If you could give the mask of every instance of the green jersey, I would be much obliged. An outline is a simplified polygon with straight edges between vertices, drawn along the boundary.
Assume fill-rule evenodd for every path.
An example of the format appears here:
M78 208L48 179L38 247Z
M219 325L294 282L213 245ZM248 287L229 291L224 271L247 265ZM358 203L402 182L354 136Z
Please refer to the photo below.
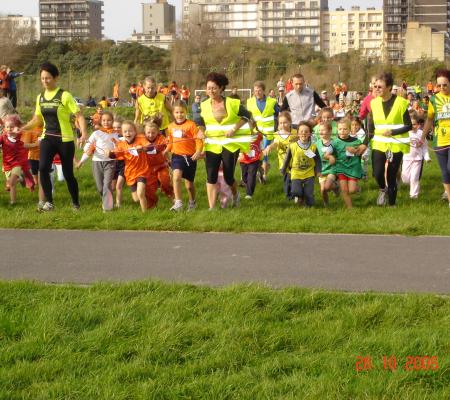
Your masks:
M323 144L322 140L319 139L317 143L316 143L319 154L321 159L322 167L321 173L324 175L334 174L334 165L330 165L329 161L323 157L326 154L332 154L334 150L333 147L331 140L328 145Z
M346 151L346 147L353 147L355 148L361 145L363 143L358 139L351 136L344 140L339 138L335 139L332 143L334 150L334 154L336 158L336 163L334 169L336 174L342 174L348 177L353 178L359 179L362 177L363 173L361 165L361 157L351 154Z

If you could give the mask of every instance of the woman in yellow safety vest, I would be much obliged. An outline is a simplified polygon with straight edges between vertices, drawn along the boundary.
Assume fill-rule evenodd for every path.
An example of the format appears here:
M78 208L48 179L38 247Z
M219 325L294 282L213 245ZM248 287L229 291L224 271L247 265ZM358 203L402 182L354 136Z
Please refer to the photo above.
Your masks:
M380 189L377 201L377 205L382 206L387 203L391 206L395 205L397 193L397 174L401 165L404 153L409 153L409 131L413 128L408 110L408 101L402 97L392 94L393 81L393 77L391 73L383 73L376 77L374 88L374 95L376 96L371 102L371 110L368 129L371 136L373 136L371 141L373 173Z
M204 139L203 151L205 152L207 179L207 192L210 211L214 209L217 201L217 190L216 185L220 166L223 165L223 172L225 181L230 187L233 194L233 205L238 206L240 202L240 196L234 176L234 172L240 151L248 152L254 137L250 134L254 126L251 113L241 105L239 100L223 96L224 91L229 82L227 77L223 74L212 72L206 78L206 94L210 97L201 103L201 118L197 123Z
M436 83L435 87L440 91L432 96L429 103L427 119L423 130L422 141L425 142L426 136L432 128L434 123L435 128L433 142L435 152L441 171L442 179L445 191L443 195L443 199L448 200L450 207L450 71L446 69L436 71Z

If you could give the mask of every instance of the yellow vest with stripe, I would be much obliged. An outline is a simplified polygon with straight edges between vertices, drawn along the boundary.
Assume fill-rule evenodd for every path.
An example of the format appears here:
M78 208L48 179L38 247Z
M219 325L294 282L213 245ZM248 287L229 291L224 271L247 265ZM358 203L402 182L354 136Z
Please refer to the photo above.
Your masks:
M304 153L309 150L315 153L317 148L316 144L311 144L309 148L305 150L300 147L297 142L294 143L290 144L290 149L292 157L291 162L291 180L298 179L305 179L310 178L315 176L315 166L316 164L315 157L311 158Z
M165 106L165 102L166 100L164 94L159 93L153 98L148 98L145 94L140 96L137 101L141 113L140 122L141 124L145 122L145 119L154 116L159 113L163 116L162 124L160 129L163 130L167 128L169 124L169 117L168 112Z
M381 134L387 130L399 129L404 126L403 116L408 108L408 101L398 95L389 114L386 118L385 116L382 101L382 97L377 97L371 101L371 107L375 129L374 136L370 143L373 150L378 150L384 152L388 150L392 151L394 153L402 152L403 153L409 153L410 149L409 142L410 144L409 132L389 137Z
M268 140L273 140L274 137L273 134L275 130L275 108L277 104L277 100L270 97L266 97L266 102L265 107L262 114L257 105L257 101L256 97L252 97L247 100L247 109L251 112L259 130L265 135Z
M237 131L235 133L233 137L227 138L224 134L231 130L242 119L238 115L240 104L240 99L224 98L227 115L220 123L214 117L210 98L201 103L201 117L203 118L206 128L204 144L204 151L208 151L216 154L220 154L224 148L232 152L239 150L243 152L248 152L250 147L250 143L256 138L251 135L251 131L247 123Z

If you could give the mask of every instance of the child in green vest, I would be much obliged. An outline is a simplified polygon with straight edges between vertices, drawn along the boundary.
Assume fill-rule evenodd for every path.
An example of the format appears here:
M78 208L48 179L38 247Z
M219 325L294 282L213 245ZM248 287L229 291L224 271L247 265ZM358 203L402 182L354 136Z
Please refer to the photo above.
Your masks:
M316 144L321 160L322 168L319 178L320 190L325 207L329 204L328 192L333 190L337 196L339 193L339 184L337 183L336 176L334 172L334 165L336 161L335 157L332 155L333 151L333 146L331 138L332 130L332 124L329 121L323 122L318 125L319 139Z
M355 193L359 190L358 181L362 177L363 173L361 165L361 155L366 151L367 147L359 138L350 136L351 127L349 119L343 119L338 122L338 137L333 143L333 154L336 158L335 170L339 183L342 196L345 204L347 208L352 208L352 204L351 195Z
M299 141L290 144L286 156L282 170L283 175L289 166L291 169L291 193L294 197L295 203L301 205L305 204L308 208L314 206L314 182L315 176L319 175L322 167L319 153L316 145L311 142L311 126L306 122L301 122L298 127L298 131Z

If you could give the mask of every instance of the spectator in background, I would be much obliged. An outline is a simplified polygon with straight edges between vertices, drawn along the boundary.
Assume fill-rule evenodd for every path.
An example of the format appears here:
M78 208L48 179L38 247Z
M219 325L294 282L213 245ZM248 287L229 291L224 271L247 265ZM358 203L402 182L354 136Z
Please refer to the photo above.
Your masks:
M188 105L190 96L190 90L184 85L182 85L180 93L181 95L181 100L187 105Z
M276 95L274 89L270 89L269 94L268 92L268 97L276 99Z
M321 96L320 96L322 100L328 108L330 104L327 91L325 90L324 89L321 93Z
M195 121L199 121L201 116L200 114L201 112L200 103L201 105L201 99L200 95L195 95L194 101L191 108L192 110L192 120Z
M131 101L132 105L136 105L135 104L137 97L137 86L134 82L130 87L129 89L129 93L131 97Z
M104 95L101 99L102 100L98 102L98 105L103 109L104 109L110 106L109 102L108 101Z
M113 106L116 106L119 100L120 87L118 82L116 81L113 87L113 99L114 103Z
M22 76L25 72L16 72L12 71L8 66L7 71L7 78L9 82L9 87L8 92L7 94L14 108L18 107L17 106L17 88L15 80L18 77Z
M290 92L294 89L292 78L289 78L286 83L285 86L285 92L286 94Z
M283 87L284 89L285 85L284 80L283 81L283 77L282 75L277 83L277 89L280 89L278 88Z
M237 92L238 90L237 86L233 86L231 92L231 94L227 97L233 98L231 99L236 99L240 100L240 97Z
M5 92L5 96L8 92L9 88L9 82L8 77L7 66L6 65L2 65L0 68L0 89L3 89Z
M97 105L95 101L96 100L91 97L93 96L89 96L87 100L86 105L88 107L96 107Z
M285 97L285 87L283 86L279 86L278 89L277 103L280 108L280 110L283 105Z

